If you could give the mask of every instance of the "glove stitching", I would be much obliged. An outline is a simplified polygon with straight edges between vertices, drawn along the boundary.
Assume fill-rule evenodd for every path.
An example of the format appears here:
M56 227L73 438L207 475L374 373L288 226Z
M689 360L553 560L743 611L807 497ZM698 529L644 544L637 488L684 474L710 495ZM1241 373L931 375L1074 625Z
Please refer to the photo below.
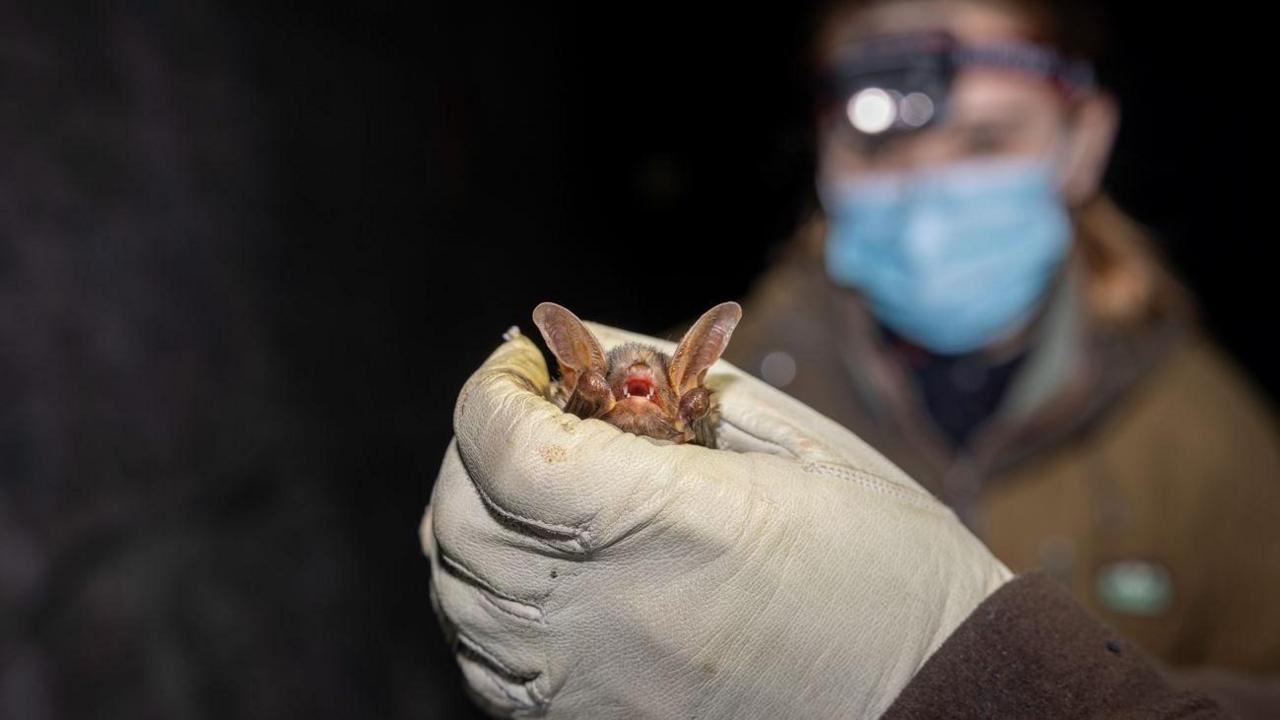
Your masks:
M538 617L534 618L519 614L514 611L507 608L497 602L486 594L482 593L479 596L488 606L497 610L508 616L527 622L543 623L543 615L540 608L534 608L537 612ZM523 606L532 608L535 607L524 603L519 603ZM501 598L514 603L519 602L506 598Z
M525 686L530 695L537 704L537 708L540 710L544 709L549 703L549 699L535 686L536 678L526 681Z
M509 709L514 713L524 713L530 711L541 711L541 708L529 705L525 698L518 697L508 690L506 685L496 678L491 675L484 675L485 681L488 687L493 689L511 701L512 705ZM481 694L480 702L483 708L490 701ZM478 688L472 690L478 692ZM516 717L513 713L512 717ZM529 715L521 715L527 717Z
M586 550L583 545L588 533L579 527L549 523L508 510L497 503L473 481L475 487L485 504L502 517L518 524L531 526L525 529L527 534L543 542L550 547L559 548L559 544L550 541L559 541L578 551ZM541 534L532 531L541 531Z
M440 558L446 569L456 577L477 587L483 591L480 596L492 606L507 614L525 621L543 622L544 612L540 606L532 602L518 598L498 590L480 577L467 566L441 550ZM522 615L502 606L485 593L529 609L537 618Z
M459 652L486 666L490 671L511 683L523 686L534 701L534 705L530 705L526 698L514 694L501 682L493 681L499 690L522 709L544 711L547 704L546 700L536 689L532 683L542 674L523 675L511 669L469 637L458 634Z
M854 482L870 490L906 501L923 509L938 511L938 505L932 497L888 481L877 475L849 467L824 463L807 463L802 467L805 471Z
M468 467L465 453L458 451L459 458L467 472L468 479L486 506L501 518L516 526L514 529L537 540L551 549L585 552L589 543L590 533L582 527L549 523L508 510L495 501L474 479L476 473Z
M452 442L465 472L466 477L487 508L496 514L516 531L533 538L549 548L563 550L562 545L548 540L555 540L567 545L572 550L582 551L582 545L590 535L580 527L548 523L507 510L494 500L474 479L477 473L468 464L466 455L460 447L456 436Z
M512 668L500 660L476 641L460 632L457 637L461 650L467 652L473 657L483 662L498 674L515 684L522 684L537 678L540 673L522 674Z

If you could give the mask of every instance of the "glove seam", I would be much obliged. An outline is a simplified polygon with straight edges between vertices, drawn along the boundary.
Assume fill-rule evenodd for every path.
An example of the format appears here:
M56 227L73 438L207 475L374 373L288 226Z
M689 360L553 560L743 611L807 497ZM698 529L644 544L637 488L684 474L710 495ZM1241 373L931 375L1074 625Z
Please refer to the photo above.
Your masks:
M906 501L923 509L937 510L936 501L933 497L921 491L905 488L878 475L846 466L817 462L805 463L803 469L808 472L854 482L863 487L881 494L888 495Z
M480 593L480 598L485 601L487 605L501 612L506 615L523 621L543 624L543 614L541 609L528 604L506 598L502 599L528 607L535 609L538 616L535 618L522 615L506 608L484 593Z
M500 660L476 641L460 631L457 636L459 644L466 650L485 662L513 682L522 684L532 681L541 673L535 673L531 675L522 674L514 670Z
M472 485L486 506L508 521L525 526L525 534L551 549L564 550L566 545L571 550L579 553L588 551L590 532L579 526L562 525L543 521L508 510L495 501L474 479L474 473L467 467L467 475ZM535 532L528 532L529 528L538 530L545 534L559 537L547 538ZM466 468L465 453L459 452L459 457Z
M534 682L541 674L523 675L513 670L468 636L459 633L458 642L462 647L462 651L471 655L513 684L518 684L524 687L534 701L532 706L523 698L510 692L502 682L493 682L498 689L512 701L525 710L544 711L547 703L544 696L535 689Z
M471 486L475 490L485 506L508 522L519 526L515 530L551 549L564 550L566 545L570 551L581 553L587 551L591 533L580 526L560 525L539 520L508 510L496 501L475 481L476 473L468 464L467 454L463 451L459 437L455 436L451 442ZM581 525L586 526L592 520L586 520ZM558 536L549 538L545 535Z
M442 562L451 573L476 586L482 591L480 597L485 600L493 607L508 615L527 621L543 623L544 611L539 605L499 591L464 564L452 557L441 549L439 553ZM536 617L522 615L504 607L493 600L488 595L528 608Z
M530 695L534 700L539 711L544 710L549 703L549 699L537 688L536 682L536 678L526 681L524 684Z

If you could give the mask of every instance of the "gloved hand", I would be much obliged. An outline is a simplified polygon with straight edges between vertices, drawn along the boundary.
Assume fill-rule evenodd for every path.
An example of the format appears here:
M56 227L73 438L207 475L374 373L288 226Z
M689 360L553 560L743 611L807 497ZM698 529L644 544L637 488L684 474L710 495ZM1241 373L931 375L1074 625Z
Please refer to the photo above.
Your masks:
M681 718L876 717L885 710L925 661L978 604L1011 575L940 503L854 435L822 415L721 361L707 379L721 406L720 449L658 443L563 413L542 396L550 380L542 354L527 337L517 336L500 346L464 386L455 409L454 430L420 534L431 563L433 602L474 696L492 713L516 717ZM605 348L637 338L670 352L672 344L592 324Z

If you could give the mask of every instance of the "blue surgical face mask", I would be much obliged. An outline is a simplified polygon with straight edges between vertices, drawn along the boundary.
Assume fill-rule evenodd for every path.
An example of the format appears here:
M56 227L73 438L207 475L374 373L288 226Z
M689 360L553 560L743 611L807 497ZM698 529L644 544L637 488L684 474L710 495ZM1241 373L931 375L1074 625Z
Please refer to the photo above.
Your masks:
M962 354L982 347L1025 326L1068 252L1071 240L1071 221L1057 192L1052 165L1044 160L982 160L904 174L883 175L821 186L829 226L826 247L826 268L835 282L861 291L877 319L894 332L939 354Z

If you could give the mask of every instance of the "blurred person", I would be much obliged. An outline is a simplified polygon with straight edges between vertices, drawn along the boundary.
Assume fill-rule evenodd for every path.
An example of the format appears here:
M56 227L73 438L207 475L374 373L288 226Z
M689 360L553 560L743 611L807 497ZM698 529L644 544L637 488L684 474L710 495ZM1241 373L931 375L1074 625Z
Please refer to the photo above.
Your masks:
M753 291L726 357L854 431L950 506L1015 573L1040 568L1063 582L1099 617L1175 667L1214 666L1238 673L1272 673L1280 667L1280 537L1280 439L1273 415L1252 386L1198 326L1189 294L1161 263L1146 231L1115 206L1099 188L1119 121L1115 99L1095 84L1089 59L1094 31L1074 5L1043 0L889 0L830 3L819 36L818 188L823 212L804 228ZM1238 701L1274 702L1276 683L1252 684L1214 672L1199 679L1235 687Z
M448 449L420 532L431 563L433 601L473 695L495 715L568 716L1210 717L1213 705L1151 680L1139 651L1056 595L1055 576L1100 618L1172 664L1215 669L1174 683L1197 685L1244 715L1273 716L1276 660L1277 535L1269 529L1280 466L1274 421L1243 379L1197 328L1191 299L1159 261L1144 232L1099 192L1119 116L1113 100L1096 86L1067 3L905 0L834 4L818 44L827 93L819 124L821 217L805 229L753 295L726 356L859 434L861 438L730 368L718 371L723 452L654 445L605 425L567 418L542 398L549 378L543 358L527 339L513 336L484 363L460 393ZM952 507L995 556L917 487L917 481ZM637 338L597 325L606 346Z

